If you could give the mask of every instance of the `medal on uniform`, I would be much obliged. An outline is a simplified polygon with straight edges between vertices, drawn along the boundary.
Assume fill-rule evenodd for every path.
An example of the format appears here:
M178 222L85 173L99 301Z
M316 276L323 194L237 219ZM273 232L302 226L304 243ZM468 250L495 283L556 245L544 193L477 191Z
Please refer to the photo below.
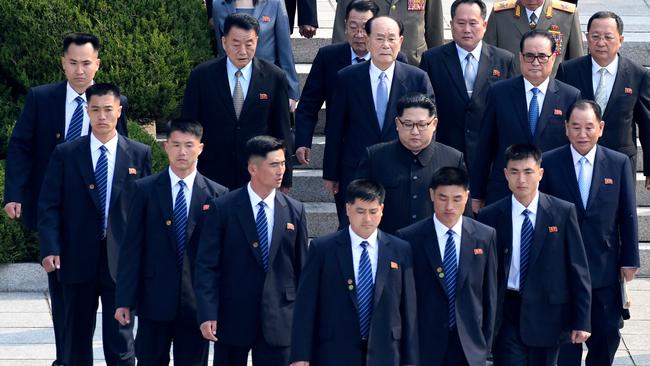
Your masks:
M424 11L425 9L425 4L426 0L408 0L407 3L407 10L410 11Z
M548 30L547 32L555 39L556 44L556 48L555 55L560 55L562 51L562 38L563 36L558 25L551 25Z

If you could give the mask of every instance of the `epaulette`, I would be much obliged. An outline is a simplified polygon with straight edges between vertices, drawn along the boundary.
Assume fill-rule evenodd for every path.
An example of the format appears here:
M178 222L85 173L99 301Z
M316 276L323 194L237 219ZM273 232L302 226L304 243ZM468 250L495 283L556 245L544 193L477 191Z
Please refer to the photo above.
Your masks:
M494 3L493 8L493 12L498 12L515 8L516 4L517 4L517 0L503 0L505 1L501 1Z
M552 3L552 8L565 12L572 14L575 13L576 9L576 4L570 3L565 1L557 0L553 0Z

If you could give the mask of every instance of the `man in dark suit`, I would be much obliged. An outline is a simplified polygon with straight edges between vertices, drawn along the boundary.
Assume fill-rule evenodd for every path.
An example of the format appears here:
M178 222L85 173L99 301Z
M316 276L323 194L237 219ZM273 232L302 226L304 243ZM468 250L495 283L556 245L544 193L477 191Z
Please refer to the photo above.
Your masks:
M304 205L278 191L285 168L285 156L282 143L271 136L259 136L250 140L246 146L248 153L248 167L251 177L249 184L214 201L206 217L199 244L194 282L197 300L200 329L205 338L215 342L214 365L247 366L248 352L252 349L253 365L258 366L288 365L289 361L290 334L296 290L307 252L307 227Z
M486 28L486 4L481 0L455 0L451 7L451 30L453 42L431 49L424 53L419 67L427 72L436 95L439 121L435 140L463 152L467 164L474 158L482 121L485 110L488 89L494 82L510 78L518 72L514 67L514 55L508 51L497 48L482 41Z
M407 242L377 229L382 216L385 192L382 186L372 181L360 179L350 182L346 192L346 212L349 217L350 226L339 231L314 240L310 245L309 256L300 283L296 304L292 334L291 359L293 366L307 366L311 363L320 366L399 366L416 364L418 351L415 290L413 275L411 248Z
M442 167L430 179L430 196L434 206L435 214L396 232L398 236L410 242L413 251L415 284L417 293L419 336L420 352L419 364L428 366L459 365L485 366L491 349L496 312L497 292L497 271L496 234L494 229L462 215L469 198L469 177L464 170L454 167Z
M645 188L650 189L650 164L645 168L645 162L650 162L650 72L642 66L625 57L619 55L618 52L624 39L622 19L616 14L608 11L601 11L593 15L588 22L588 40L590 55L562 63L558 70L557 78L579 89L583 97L597 102L603 112L603 118L606 122L602 138L599 140L599 144L629 156L632 162L631 167L636 172L637 141L636 124L639 130L639 137L644 153Z
M175 364L193 366L206 366L208 359L208 341L203 339L197 322L196 301L192 285L192 279L199 237L203 223L203 219L209 209L212 199L227 193L226 188L202 176L196 169L197 158L202 152L202 127L197 122L179 119L171 122L164 147L169 159L169 169L137 181L124 241L121 245L116 285L116 305L115 318L123 326L128 325L133 317L133 310L137 309L138 325L135 347L138 362L143 365L169 365L170 348L173 342L173 356Z
M574 205L538 191L538 186L544 172L541 166L541 151L532 144L517 144L509 147L505 153L506 167L503 171L512 194L481 210L478 217L480 221L496 229L497 235L498 270L497 277L499 294L494 359L495 365L532 365L554 366L557 362L560 344L567 342L580 344L590 336L591 285L587 260Z
M462 153L432 139L437 123L435 103L425 95L417 93L410 93L398 99L397 108L398 115L395 122L398 134L398 140L377 144L367 148L356 172L356 177L372 180L385 187L386 193L384 214L379 227L382 231L393 234L399 229L414 223L433 214L433 206L424 198L428 196L430 179L439 168L447 166L457 167L466 170ZM467 213L471 216L471 207L467 206Z
M196 67L190 75L185 92L182 115L186 118L199 121L204 130L204 151L198 165L198 170L208 178L225 186L232 190L246 184L250 179L247 169L245 145L250 138L261 135L270 135L283 140L288 144L291 140L287 86L287 80L284 72L274 65L254 57L260 25L254 17L243 13L237 13L227 16L224 25L223 47L226 53L226 57L204 63ZM288 163L282 187L291 187L291 168ZM289 152L292 146L287 146Z
M65 347L63 365L91 365L93 361L93 340L99 296L105 314L111 314L115 308L115 276L117 268L119 245L124 238L128 210L135 180L149 174L151 169L151 151L149 147L121 136L116 131L117 121L120 115L120 90L112 84L95 84L86 90L91 128L91 134L57 146L54 151L45 175L39 201L39 230L42 264L47 272L55 272L62 284L65 301ZM134 360L132 325L120 326L110 315L102 317L104 356L108 365L134 365Z
M566 131L570 144L550 151L543 155L544 178L541 183L540 190L575 204L578 218L590 268L593 300L591 312L592 335L586 342L588 349L586 365L612 365L620 340L619 328L623 325L622 313L621 282L623 277L626 281L632 280L640 264L634 178L631 172L630 161L627 156L596 144L605 127L598 104L589 100L581 100L569 109ZM562 366L580 366L582 358L582 344L567 344L562 347L558 364Z
M534 30L525 34L521 39L519 56L522 76L496 83L489 88L487 105L475 156L470 162L472 197L472 205L475 212L486 203L489 204L509 195L505 177L502 172L505 167L504 151L509 145L523 143L534 144L544 152L565 144L567 140L564 131L565 112L580 96L579 90L550 77L555 57L555 39L547 33Z
M397 99L409 92L418 92L429 95L433 93L428 76L418 68L395 61L403 39L401 25L393 19L383 16L370 19L365 25L371 57L370 62L349 66L339 72L331 112L327 121L326 142L323 166L323 176L325 189L335 195L340 228L347 224L343 197L340 193L353 178L364 149L371 145L396 139L397 135L394 121L397 113Z

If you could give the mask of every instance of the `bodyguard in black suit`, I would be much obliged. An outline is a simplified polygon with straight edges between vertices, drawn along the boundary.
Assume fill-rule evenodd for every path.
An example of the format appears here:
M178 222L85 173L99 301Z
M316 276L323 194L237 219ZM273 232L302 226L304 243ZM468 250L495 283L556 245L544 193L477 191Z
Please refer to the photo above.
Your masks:
M196 169L196 163L203 147L201 141L202 127L196 122L179 119L171 122L164 147L169 159L169 169L137 181L125 237L120 249L116 288L116 320L125 326L130 323L136 308L139 321L135 345L139 365L169 365L170 348L173 342L174 363L181 365L196 366L207 365L208 355L208 341L203 339L197 322L196 301L192 285L192 279L199 237L204 217L209 209L212 199L227 193L226 188L202 176Z
M314 240L310 245L308 261L301 279L296 302L292 335L291 357L292 365L301 366L315 365L320 366L389 366L416 365L418 352L415 291L413 274L411 249L407 242L377 229L382 215L385 192L381 185L361 178L350 183L346 192L346 209L350 224L347 228Z
M124 238L129 206L136 179L149 175L151 168L151 152L149 147L119 135L115 130L120 112L119 88L111 84L95 84L86 90L92 133L56 147L47 169L39 201L39 228L42 264L47 272L55 272L62 284L65 301L65 365L92 365L93 349L92 342L99 296L105 313L110 314L115 307L115 277L117 268L119 245ZM104 356L108 365L134 365L134 360L132 325L121 326L110 316L102 316Z
M414 223L433 214L433 207L425 198L428 194L431 177L440 167L451 166L466 170L462 153L452 148L432 140L437 123L435 103L425 95L417 93L411 93L400 98L397 104L398 115L395 122L399 139L374 145L367 148L356 172L356 177L370 179L384 186L386 190L385 209L379 228L383 231L393 234L399 229ZM467 206L467 213L471 216L471 207Z
M252 349L253 365L287 365L289 361L290 334L296 290L307 252L307 235L305 210L302 204L277 190L280 186L285 168L285 156L281 142L269 136L257 136L247 143L248 167L251 177L249 184L214 201L207 215L201 235L197 257L194 284L197 298L198 316L202 334L207 339L215 342L214 365L247 366L248 353Z
M467 164L473 158L480 135L481 123L485 111L488 88L497 81L507 79L515 75L514 55L508 51L492 46L482 41L486 28L486 4L481 0L456 0L451 7L451 30L453 42L428 50L423 54L420 66L428 74L436 96L439 123L436 133L436 141L452 147L464 153Z
M629 156L632 162L631 167L636 173L637 140L636 125L639 130L639 137L644 153L644 163L650 160L650 72L642 66L627 58L619 55L618 51L624 39L623 32L623 22L619 16L609 11L601 11L593 15L588 22L588 40L590 55L582 57L562 63L558 69L557 78L579 89L584 98L594 100L601 106L605 128L599 144ZM644 170L646 188L650 188L650 164Z
M197 169L208 178L225 186L232 190L246 184L250 179L247 168L245 145L250 138L261 135L270 135L282 140L289 144L291 140L286 76L282 70L274 65L254 57L259 29L259 22L249 14L237 13L227 17L224 24L223 46L227 57L206 62L196 67L190 75L185 92L182 115L186 118L199 121L204 130L204 150ZM288 164L283 182L284 187L291 187L291 168ZM289 145L287 151L292 151Z
M419 341L421 345L419 361L421 365L436 366L466 365L485 366L491 347L496 313L497 287L496 233L494 229L462 215L469 198L469 177L464 170L454 167L443 167L436 172L430 181L430 196L436 209L434 214L397 232L398 236L410 242L413 251L415 284L417 293Z
M402 32L403 27L394 19L383 16L370 19L365 25L371 57L371 62L349 66L338 72L337 85L332 105L332 110L327 122L326 142L323 166L323 177L326 190L335 195L340 226L344 226L348 219L344 213L344 199L339 192L345 190L345 186L353 179L357 166L365 148L376 143L390 141L397 138L395 123L397 99L409 92L419 92L430 96L433 92L428 77L423 71L415 67L395 61L403 39Z
M472 196L473 200L472 205L475 212L486 203L489 204L509 195L505 178L502 172L505 167L504 151L510 145L523 143L534 144L544 152L565 144L567 140L564 131L565 112L580 96L580 91L550 77L555 57L555 39L547 33L534 30L523 35L521 42L520 64L522 76L496 83L489 89L487 105L475 156L470 162Z
M498 271L497 276L499 293L494 358L495 365L537 365L552 366L556 365L560 344L568 342L578 344L584 342L590 334L591 285L587 260L574 205L549 195L538 192L538 185L544 172L541 166L541 151L533 145L517 144L509 147L505 152L506 166L504 170L512 196L506 197L481 210L478 217L480 221L496 229L497 235Z
M586 365L612 365L620 340L619 329L622 325L621 277L631 281L640 265L634 179L631 171L629 158L625 155L601 146L597 144L604 128L599 105L592 101L583 100L576 103L569 111L566 129L570 144L550 151L543 155L544 178L540 186L540 190L575 204L578 218L590 268L593 300L591 312L592 335L586 342L589 350L586 359ZM582 345L567 344L562 347L558 365L563 366L581 365Z

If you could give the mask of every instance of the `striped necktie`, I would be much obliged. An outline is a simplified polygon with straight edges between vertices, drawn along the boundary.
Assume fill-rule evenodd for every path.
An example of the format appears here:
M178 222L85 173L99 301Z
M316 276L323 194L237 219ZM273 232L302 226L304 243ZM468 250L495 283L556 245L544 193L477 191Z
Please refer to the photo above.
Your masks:
M374 291L374 285L371 265L367 248L369 244L366 240L360 243L363 250L359 261L358 272L357 297L360 325L360 331L362 339L367 339L369 335L370 323L372 315L372 302Z
M188 221L187 214L187 206L185 194L186 183L181 179L178 183L179 189L175 200L174 211L175 235L177 247L177 264L182 270L187 237L187 225Z
M455 303L457 270L456 247L455 242L453 237L454 231L450 229L447 232L448 237L446 242L444 256L443 264L445 276L445 281L447 289L448 301L448 321L449 329L452 329L456 324Z
M533 239L533 228L532 223L528 215L533 213L526 208L522 213L524 216L524 220L522 224L521 230L520 251L520 276L519 289L520 293L523 289L526 281L528 263L530 254L530 250L532 245Z
M84 101L81 96L76 96L75 100L77 104L68 127L68 131L65 138L65 141L70 141L75 139L81 136L82 129L83 123L83 109Z
M107 149L103 144L100 148L100 155L97 161L94 172L96 187L100 208L100 214L102 226L102 240L106 235L106 204L107 188L108 166L108 162L106 154Z
M598 72L600 73L600 77L599 82L596 89L595 96L595 101L601 108L603 114L607 105L608 101L607 93L605 83L605 78L608 73L607 68L601 68Z
M256 218L256 227L258 235L260 252L261 252L261 257L265 273L268 272L269 260L268 226L267 217L265 211L266 203L261 200L257 206L259 207Z
M464 70L464 77L466 89L470 99L472 96L473 90L477 75L477 73L472 61L475 59L472 53L468 53L466 57L466 64Z
M242 74L241 70L237 70L235 73L236 78L236 82L235 87L233 93L233 104L236 114L237 119L239 119L243 107L244 101L244 97L242 87L240 81Z
M529 121L530 129L532 136L535 136L536 128L538 123L539 117L539 106L537 96L540 91L538 88L534 87L531 91L533 94L529 107Z

